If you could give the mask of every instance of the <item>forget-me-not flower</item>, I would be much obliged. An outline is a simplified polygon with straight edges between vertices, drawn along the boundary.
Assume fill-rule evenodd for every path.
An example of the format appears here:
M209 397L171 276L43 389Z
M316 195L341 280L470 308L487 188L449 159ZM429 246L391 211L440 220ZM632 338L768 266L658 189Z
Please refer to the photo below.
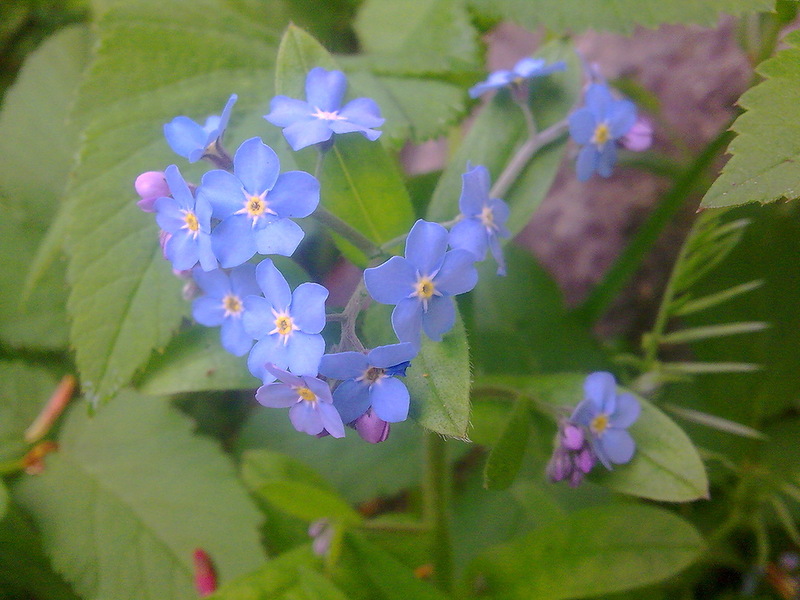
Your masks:
M207 200L213 208L213 217L222 221L213 229L212 240L214 252L223 268L233 267L248 261L255 253L291 256L304 235L302 228L289 218L304 218L316 209L319 202L320 186L316 178L303 171L280 172L280 162L275 152L257 137L245 141L236 152L233 161L233 174L223 170L211 170L203 176L197 195Z
M364 414L371 406L378 417L387 422L399 422L407 419L409 407L409 394L405 385L396 376L405 376L405 371L411 360L417 353L417 349L410 342L376 347L367 354L356 352L343 352L323 356L319 369L320 373L328 378L342 380L333 395L335 405L345 423L351 423Z
M245 332L243 324L244 300L245 296L261 294L255 276L255 265L249 263L238 266L227 273L220 269L207 272L197 268L193 269L193 278L204 294L194 300L192 306L192 315L198 323L210 327L221 326L221 344L225 350L237 356L243 356L252 348L253 337Z
M635 451L635 442L627 430L639 417L641 406L631 393L617 393L615 377L609 372L596 372L589 375L584 382L585 397L574 410L570 420L587 428L590 435L590 442L598 458L609 470L612 464L623 464L630 461Z
M225 133L232 109L237 99L237 95L233 93L227 102L221 115L210 115L203 126L186 116L178 116L164 126L164 135L170 147L175 153L188 159L190 163L196 162L208 154L217 154L217 145L220 145Z
M447 251L448 231L439 224L418 219L412 228L406 240L405 257L394 256L380 266L366 269L364 273L365 285L372 298L381 303L396 305L391 316L393 328L400 342L409 342L419 347L422 329L433 341L439 341L444 333L450 330L455 322L455 308L452 296L470 291L476 285L478 277L474 264L475 256L469 251L458 249Z
M256 401L265 406L275 408L290 408L289 417L296 430L312 435L317 435L327 431L332 437L341 438L345 435L342 419L333 404L330 388L327 383L312 376L298 376L276 367L269 362L264 367L271 377L279 379L281 383L268 383L260 387L256 392Z
M300 284L292 293L286 280L271 260L266 258L256 266L256 280L264 296L247 296L244 300L243 324L246 332L259 341L253 346L248 358L248 366L251 373L266 383L273 380L265 365L270 362L280 369L288 369L296 375L317 376L320 361L325 351L325 342L320 334L326 322L325 307L328 290L319 284L308 282Z
M585 106L572 113L569 117L569 131L573 139L582 146L578 154L576 165L577 177L580 181L587 181L595 171L603 177L610 177L617 155L617 141L630 131L637 119L637 108L631 101L623 99L614 99L606 83L594 83L589 85L585 95Z
M166 234L163 249L164 255L172 264L175 270L182 271L191 269L199 262L202 269L208 271L217 268L218 264L211 245L211 222L212 208L206 200L194 196L176 166L171 165L165 169L164 175L172 196L158 198L154 205L157 223Z
M548 75L557 71L562 71L566 69L566 65L562 60L548 65L544 59L538 58L525 57L518 61L511 70L498 70L491 73L485 81L477 84L468 90L471 98L476 98L487 91L513 85L519 86L533 78Z
M275 96L271 101L270 113L264 117L272 124L283 128L283 133L290 146L296 151L308 146L330 140L333 134L358 132L371 141L376 140L383 132L373 129L383 124L384 120L381 116L379 106L370 98L357 98L342 106L347 84L346 77L343 72L337 70L329 71L320 67L315 67L308 73L305 84L306 101L295 99L282 95Z
M451 247L468 250L479 260L484 260L487 250L490 250L497 264L497 275L505 275L505 263L498 238L507 238L511 236L505 224L509 216L508 206L502 200L489 197L490 185L489 171L482 165L472 167L468 164L468 171L462 175L462 192L459 200L460 220L451 228L449 243Z
M556 438L554 451L547 467L547 477L553 482L567 480L571 487L577 487L594 466L597 460L596 456L587 436L584 432L584 428L565 419L560 425Z

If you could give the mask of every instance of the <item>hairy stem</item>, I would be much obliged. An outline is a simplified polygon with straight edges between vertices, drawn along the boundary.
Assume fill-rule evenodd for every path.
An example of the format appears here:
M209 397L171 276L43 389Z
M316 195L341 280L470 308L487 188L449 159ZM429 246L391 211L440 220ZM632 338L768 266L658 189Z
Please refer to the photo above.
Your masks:
M442 590L452 594L454 587L453 557L450 527L450 517L451 475L447 455L446 440L435 432L425 432L425 452L426 458L423 488L424 494L424 522L430 525L432 536L432 559L434 570L434 579Z

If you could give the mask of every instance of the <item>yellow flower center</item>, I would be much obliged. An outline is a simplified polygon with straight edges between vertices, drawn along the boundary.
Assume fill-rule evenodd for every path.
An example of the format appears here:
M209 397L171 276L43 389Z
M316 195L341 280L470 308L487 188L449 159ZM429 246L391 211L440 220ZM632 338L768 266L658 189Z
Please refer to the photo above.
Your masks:
M609 416L605 413L601 413L592 419L590 424L590 428L593 433L600 435L608 428L609 422Z
M497 229L497 225L495 224L494 217L492 209L488 206L484 205L481 213L479 216L479 218L484 227L489 230L493 230Z
M606 122L602 122L596 126L591 142L598 146L602 146L611 139L610 130Z
M234 214L245 214L252 219L253 226L264 214L269 214L276 215L276 212L269 208L269 203L265 200L269 191L265 191L260 194L250 194L243 190L243 193L245 198L244 207Z
M199 222L194 212L187 210L183 210L185 224L183 228L189 230L195 237L199 229Z
M283 344L286 345L290 336L291 336L292 332L299 329L293 322L292 318L286 311L282 312L279 312L273 309L274 320L275 328L268 333L271 334L279 334L282 338Z
M307 387L296 387L295 389L301 399L307 402L316 402L317 398L315 394Z
M422 277L416 282L416 290L415 294L422 300L425 301L431 298L436 292L435 284L430 278Z
M242 303L238 296L232 294L228 294L223 297L222 305L225 312L223 316L227 317L232 316L238 317L243 309Z
M371 385L385 377L385 369L380 368L376 367L369 367L359 379L363 380Z

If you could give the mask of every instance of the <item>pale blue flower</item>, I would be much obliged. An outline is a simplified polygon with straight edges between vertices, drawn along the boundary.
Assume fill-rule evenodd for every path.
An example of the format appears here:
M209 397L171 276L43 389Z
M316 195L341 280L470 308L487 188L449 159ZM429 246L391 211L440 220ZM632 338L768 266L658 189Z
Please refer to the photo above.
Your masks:
M470 97L476 98L487 91L513 85L520 85L536 77L545 76L557 71L562 71L566 69L566 65L562 60L547 66L545 59L526 57L518 61L511 70L498 70L491 73L485 81L475 85L469 91Z
M187 159L192 163L196 162L208 154L216 154L215 146L221 144L233 106L237 99L237 94L232 94L227 102L221 115L213 115L208 117L203 126L186 116L178 116L164 126L164 135L169 145L175 153Z

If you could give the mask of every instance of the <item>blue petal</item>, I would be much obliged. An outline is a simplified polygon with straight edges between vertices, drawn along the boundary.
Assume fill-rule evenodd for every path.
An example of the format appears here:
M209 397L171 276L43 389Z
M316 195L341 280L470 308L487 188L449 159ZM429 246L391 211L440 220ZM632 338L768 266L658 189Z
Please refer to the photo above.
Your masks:
M304 233L301 227L289 219L278 219L267 223L262 227L255 230L255 241L257 249L260 254L275 254L285 256L291 256L304 237Z
M614 100L608 86L602 83L596 83L589 86L585 95L585 107L590 110L595 117L597 122L604 121L607 117L610 106Z
M424 330L428 337L435 341L440 341L443 334L450 330L453 326L455 322L455 309L453 297L445 296L443 297L434 297L429 300L427 312L424 312L422 318L422 325Z
M284 383L270 383L260 386L256 392L255 397L258 402L264 406L272 408L287 408L293 406L298 403L299 399L298 393L290 386Z
M195 199L189 188L176 165L170 165L164 170L164 175L173 198L185 209L193 209L195 204Z
M571 421L577 424L588 428L592 421L597 415L599 411L599 407L590 398L585 398L575 408L570 418Z
M241 182L244 188L248 193L258 195L267 190L271 190L278 178L280 167L279 159L273 150L262 142L260 138L256 137L247 140L241 144L234 157L234 172Z
M374 412L383 420L389 422L400 422L406 420L408 416L409 406L409 394L407 389L403 382L395 378L391 377L382 379L371 387L370 394L370 399Z
M328 383L314 377L305 376L303 379L304 383L315 395L319 401L330 404L333 400L331 390Z
M545 60L540 58L524 57L517 62L512 69L515 75L519 77L528 78L537 74L546 65Z
M186 116L178 116L168 123L164 125L163 130L166 140L172 150L177 154L188 159L191 152L198 149L205 150L207 135L202 126ZM200 158L190 161L194 162Z
M290 98L281 94L272 98L270 105L271 112L264 117L268 122L279 127L287 127L298 121L310 119L314 110L308 103L301 100Z
M221 346L228 352L236 356L243 356L249 352L253 343L253 338L245 332L241 317L230 316L222 322L221 331Z
M334 438L341 438L345 437L344 425L341 417L334 405L326 402L319 402L315 405L325 430Z
M467 292L473 289L477 283L478 279L477 271L474 266L475 255L465 250L455 249L446 253L440 270L434 279L436 289L446 294L455 295Z
M258 251L250 219L244 214L232 214L216 226L211 234L212 246L215 255L224 269L240 266L249 259Z
M497 270L496 274L500 276L506 276L506 269L505 262L500 242L497 235L488 235L488 242L491 253L497 265Z
M383 304L396 304L407 298L413 293L416 280L416 270L414 265L405 258L394 256L381 265L371 268L367 268L364 272L364 279L365 285L372 298Z
M318 334L308 334L300 331L296 331L291 334L289 341L286 345L289 370L294 374L316 376L318 373L320 361L325 352L325 343L323 337Z
M343 72L337 70L329 71L320 67L314 67L307 75L305 84L306 100L310 105L323 111L330 112L339 111L347 86L347 81Z
M177 234L182 234L181 229L186 224L183 210L186 210L179 201L171 197L162 197L157 199L154 205L156 212L156 221L160 228L168 233Z
M358 132L364 135L368 140L373 141L377 140L381 136L382 132L378 130L371 129L355 123L345 120L339 121L331 121L329 124L330 130L337 134L342 134L354 132Z
M319 371L323 375L333 379L344 380L356 378L363 374L369 368L370 363L365 355L358 352L351 351L339 353L329 354L324 355L321 361Z
M369 364L379 368L388 368L404 362L410 361L416 356L418 352L414 345L409 343L396 344L386 345L377 347L370 351L367 357Z
M381 126L384 123L385 119L381 117L381 112L379 107L375 101L369 98L358 98L349 102L339 111L339 115L345 118L347 122L355 124L363 128L372 128Z
M260 291L255 276L255 264L247 263L231 270L229 274L230 284L231 291L236 295L242 298L249 295L259 295Z
M328 290L323 286L316 283L307 282L299 285L293 293L291 305L291 313L294 323L305 333L317 334L322 330L326 323L325 302L328 296Z
M260 379L265 383L269 383L275 379L275 376L266 370L266 363L272 363L277 367L283 369L288 368L288 352L282 342L277 335L270 335L255 344L251 350L247 360L248 368L251 374Z
M194 300L192 304L192 315L195 321L202 325L209 327L219 326L223 323L225 311L222 305L220 298L216 297L203 296Z
M419 347L423 313L423 305L415 298L408 298L399 302L392 312L391 322L396 335L401 342L409 342L418 348Z
M452 248L457 249L466 250L472 254L474 261L479 261L484 259L487 249L487 235L485 227L476 219L472 218L466 218L455 224L450 231L449 244Z
M294 151L297 151L308 146L329 140L333 134L328 122L315 118L305 121L299 121L283 129L283 134L287 141Z
M212 248L211 236L205 233L200 232L196 240L196 250L200 266L205 271L210 271L216 269L220 266Z
M322 432L324 428L320 415L312 404L304 401L301 401L290 408L289 413L290 420L297 431L306 433L310 435L316 435Z
M439 224L419 219L414 225L409 232L406 242L405 256L422 276L430 276L440 268L447 247L448 233L446 229Z
M610 108L608 116L609 132L613 140L621 137L628 133L635 123L637 116L637 110L635 104L628 100L616 100Z
M572 113L568 119L570 136L580 145L589 144L594 134L597 124L597 120L593 113L586 108L581 108Z
M270 209L276 212L278 216L283 217L301 218L310 215L318 207L320 196L320 185L318 180L308 173L301 171L290 171L280 175L266 199Z
M635 442L629 433L625 429L608 428L597 441L597 444L602 447L604 453L612 464L624 464L630 461L633 456L635 449Z
M590 400L600 412L613 413L612 407L615 402L616 394L616 382L614 376L608 372L594 372L587 376L584 382L584 390L585 398Z
M198 258L198 252L197 241L190 235L182 232L176 233L165 243L165 254L172 264L173 268L177 270L190 270L197 264Z
M292 301L292 297L290 288L284 277L274 264L272 260L267 258L261 261L256 268L256 279L267 301L278 311L283 311L288 309Z
M597 173L606 178L612 176L613 166L616 162L617 152L616 144L612 141L608 141L599 152L597 163Z
M275 328L275 318L272 312L272 305L263 297L254 295L250 295L243 298L244 313L242 314L243 326L246 332L254 338L260 340L267 336L270 331Z
M242 191L242 185L238 178L229 172L221 170L212 170L203 175L200 185L197 190L197 197L209 202L213 210L212 217L222 220L244 207L246 199Z
M370 400L369 387L352 379L348 379L340 384L334 391L334 405L337 409L344 423L351 423L366 412L370 406Z
M490 180L490 176L488 170L483 165L478 165L462 174L462 188L461 195L459 199L459 208L462 214L468 217L474 217L481 214L484 204L489 200Z
M589 180L596 169L599 158L599 152L594 144L589 143L581 148L578 154L576 164L576 173L578 181L585 181Z
M219 121L216 127L216 137L222 138L227 127L232 111L234 105L239 97L235 94L232 94L229 98L220 116Z
M641 411L641 407L639 403L632 394L624 393L616 396L616 405L614 413L610 415L609 424L615 428L629 428L638 418Z

